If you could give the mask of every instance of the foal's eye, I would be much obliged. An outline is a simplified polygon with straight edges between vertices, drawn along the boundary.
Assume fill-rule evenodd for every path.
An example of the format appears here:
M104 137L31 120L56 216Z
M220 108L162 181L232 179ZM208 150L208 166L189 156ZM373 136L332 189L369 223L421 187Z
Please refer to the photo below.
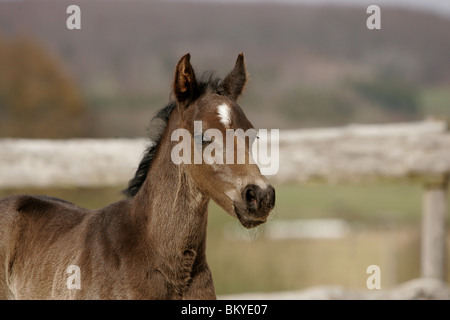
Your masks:
M211 142L212 140L212 138L207 136L203 134L201 135L195 136L196 143L199 144L205 145Z
M206 144L212 141L211 137L208 137L203 134L202 137L202 144Z

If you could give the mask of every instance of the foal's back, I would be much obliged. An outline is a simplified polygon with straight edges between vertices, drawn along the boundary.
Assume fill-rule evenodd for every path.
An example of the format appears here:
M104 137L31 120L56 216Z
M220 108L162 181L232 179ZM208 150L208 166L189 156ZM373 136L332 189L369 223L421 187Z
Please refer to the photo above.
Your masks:
M0 299L118 299L167 298L164 290L155 291L154 285L164 280L157 274L149 280L149 269L152 265L147 262L153 261L149 243L142 237L145 233L145 223L132 215L130 202L124 199L97 210L91 210L80 208L69 202L51 197L23 195L0 198ZM80 268L81 289L67 287L67 281L70 275L66 269L74 264Z
M61 278L67 275L64 270L70 265L65 265L78 249L78 244L80 240L80 232L73 232L80 229L87 221L89 210L82 209L69 202L51 197L23 195L17 195L0 199L0 257L2 264L0 271L0 298L18 298L14 292L22 292L24 299L28 295L36 297L47 297L57 293L53 284L60 274ZM32 286L27 285L33 280L38 281ZM57 250L61 250L56 257ZM53 283L47 280L54 279Z

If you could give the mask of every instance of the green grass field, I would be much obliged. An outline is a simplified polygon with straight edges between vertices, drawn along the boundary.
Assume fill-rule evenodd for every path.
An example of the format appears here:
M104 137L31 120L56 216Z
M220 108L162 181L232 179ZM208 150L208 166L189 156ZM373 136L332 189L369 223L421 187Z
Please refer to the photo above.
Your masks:
M421 96L421 109L422 113L426 116L431 116L445 119L450 120L450 90L446 87L438 88L440 87L434 87L430 88L422 89Z
M348 288L359 289L365 288L367 276L366 270L369 265L375 264L380 266L382 272L381 276L382 288L387 288L396 284L419 276L421 198L422 191L420 186L400 184L375 185L330 186L326 185L288 185L276 186L277 197L276 206L267 224L253 230L247 230L214 203L209 204L209 217L207 255L209 264L214 278L217 294L258 291L295 290L317 285L342 285ZM264 231L274 221L283 219L310 219L313 218L335 218L347 220L352 228L347 236L336 239L301 239L271 240L266 237ZM121 198L118 188L89 189L1 190L0 196L16 193L46 194L66 199L86 208L98 208ZM227 237L224 230L231 228L250 236L251 241Z
M277 200L276 207L268 224L277 219L339 218L350 222L351 230L348 236L338 239L318 239L270 240L264 237L256 237L252 230L254 240L249 242L224 238L222 229L225 224L239 224L214 204L210 205L210 216L208 252L208 258L215 280L217 292L221 294L248 291L294 290L317 285L341 285L351 288L360 289L365 288L367 276L366 270L369 265L375 264L380 266L382 271L382 286L387 287L419 276L421 193L421 186L387 185L331 186L321 185L286 185L277 187Z

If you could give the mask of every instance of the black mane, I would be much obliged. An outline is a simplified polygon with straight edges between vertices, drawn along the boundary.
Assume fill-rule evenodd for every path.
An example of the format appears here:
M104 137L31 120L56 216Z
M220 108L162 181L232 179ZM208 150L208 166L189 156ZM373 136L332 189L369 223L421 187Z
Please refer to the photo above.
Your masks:
M135 196L143 184L146 178L152 162L154 158L161 139L171 114L176 106L176 102L172 101L166 106L158 111L156 115L151 120L148 128L150 143L146 149L133 178L129 182L127 188L121 192L128 197L132 197ZM220 94L224 94L222 84L222 80L219 78L213 78L214 72L208 72L201 78L205 80L198 82L196 99L207 91L214 92Z

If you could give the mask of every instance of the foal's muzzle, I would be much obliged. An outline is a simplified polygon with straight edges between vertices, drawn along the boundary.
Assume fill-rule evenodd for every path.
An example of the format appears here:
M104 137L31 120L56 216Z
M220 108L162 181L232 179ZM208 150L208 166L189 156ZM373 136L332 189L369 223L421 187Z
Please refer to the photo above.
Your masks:
M265 222L270 212L273 208L275 204L275 189L269 184L264 190L257 185L249 184L242 190L242 203L238 204L235 204L236 212L238 218L244 227L251 228Z

